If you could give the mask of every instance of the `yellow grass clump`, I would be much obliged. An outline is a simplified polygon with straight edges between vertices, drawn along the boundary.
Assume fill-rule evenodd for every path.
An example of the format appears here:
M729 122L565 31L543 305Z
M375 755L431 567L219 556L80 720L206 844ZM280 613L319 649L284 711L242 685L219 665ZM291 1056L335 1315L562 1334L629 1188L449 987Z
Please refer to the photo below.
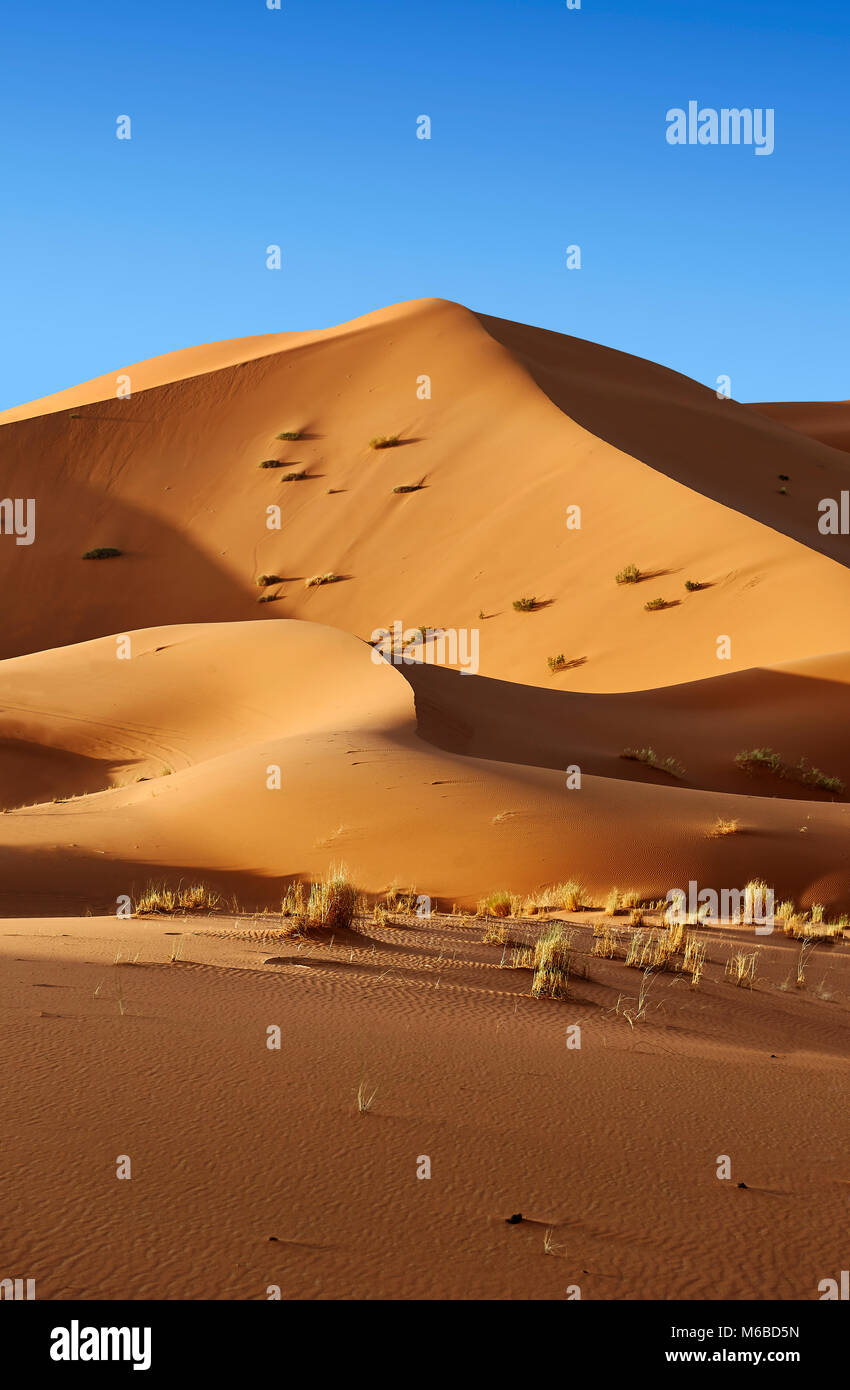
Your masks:
M759 951L754 951L750 953L739 950L732 954L727 962L725 973L729 976L737 987L753 988L756 967Z
M221 898L219 894L204 884L197 884L186 886L179 885L175 890L163 884L148 883L140 897L134 900L133 911L137 914L170 914L182 912L212 912L221 904Z
M336 930L351 927L358 909L358 892L350 881L344 866L332 866L325 878L309 885L309 893L301 882L289 885L281 906L282 915L295 919L295 928L305 930L323 928Z
M534 973L531 990L533 997L567 998L572 946L574 934L571 930L564 932L559 924L553 924L538 940L534 948L533 959Z

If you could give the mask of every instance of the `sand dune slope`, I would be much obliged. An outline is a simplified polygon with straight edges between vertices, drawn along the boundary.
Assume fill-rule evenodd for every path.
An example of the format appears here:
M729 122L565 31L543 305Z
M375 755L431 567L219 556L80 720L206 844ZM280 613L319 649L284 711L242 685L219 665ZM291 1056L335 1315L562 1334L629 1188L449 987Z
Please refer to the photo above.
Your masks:
M0 654L15 655L125 630L176 623L300 617L367 636L382 625L474 627L480 631L480 671L489 676L548 685L547 657L565 654L571 689L605 691L655 687L845 649L848 538L818 535L816 498L838 491L849 470L846 457L653 364L576 340L476 316L459 305L431 300L401 305L324 332L235 341L177 354L129 369L133 395L116 400L114 376L0 416L0 483L4 496L35 499L38 531L30 547L0 535L0 578L21 596L4 621ZM614 575L633 562L647 576L637 585L617 586ZM123 550L118 559L83 562L82 553L99 545ZM262 573L280 577L259 609L256 580ZM398 434L402 446L373 451L370 438ZM339 582L306 589L308 577L331 571ZM536 612L515 612L513 601L536 597ZM718 666L719 637L729 638L729 656ZM660 596L670 605L650 613L643 605ZM303 432L298 442L275 438L286 429ZM788 495L779 495L778 474L789 474ZM259 469L266 458L282 462L283 468ZM689 594L687 579L706 586Z
M732 687L711 697L719 716L712 738L701 736L700 689L686 689L654 711L649 696L597 697L543 692L429 669L376 663L366 643L336 630L302 622L255 623L163 628L128 635L131 657L118 659L114 637L2 663L2 763L7 809L0 819L3 911L101 910L154 879L199 876L248 905L276 906L289 879L321 875L332 860L344 861L365 892L379 893L396 880L444 902L471 903L498 886L520 892L575 876L598 895L615 883L656 897L690 879L741 886L756 873L803 901L850 902L850 876L844 852L850 807L813 789L784 787L782 799L769 779L747 779L726 758L736 721L755 717L771 680L780 688L767 729L789 752L801 676L765 672L724 678ZM661 728L690 769L680 783L618 757L634 731ZM21 747L39 760L45 800L25 806L29 781ZM740 818L742 834L719 841L708 836L717 815ZM581 789L566 790L565 768L582 767ZM838 756L812 735L811 751Z

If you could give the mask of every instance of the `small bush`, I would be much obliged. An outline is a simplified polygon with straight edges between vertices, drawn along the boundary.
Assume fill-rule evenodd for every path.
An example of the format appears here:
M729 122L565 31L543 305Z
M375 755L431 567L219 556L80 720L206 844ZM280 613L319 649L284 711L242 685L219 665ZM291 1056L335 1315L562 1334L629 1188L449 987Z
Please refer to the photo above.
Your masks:
M267 587L284 582L280 576L273 574L262 574L257 579L255 584L259 587Z
M513 610L523 612L533 611L537 605L537 599L534 597L524 597L517 600L513 601Z
M635 760L678 779L684 777L686 770L683 765L674 758L669 756L660 761L654 749L650 748L633 749L629 748L620 753L620 757L627 760Z
M377 436L371 439L369 443L372 450L377 450L395 447L400 443L398 435L391 435L389 436Z
M694 592L702 590L704 588L704 584L698 581L686 580L684 587L689 592Z
M668 606L668 601L663 598L659 597L645 603L644 606L645 611L656 611L664 609Z
M561 999L567 997L569 980L573 935L571 931L564 932L559 924L554 924L541 937L536 944L533 955L533 966L534 972L531 991L534 998L546 997Z
M634 564L630 564L618 573L615 578L617 584L638 583L642 577L641 571Z
M281 912L284 916L296 918L299 927L305 930L320 928L338 930L351 927L357 911L358 897L356 888L350 881L344 866L333 866L324 880L309 885L309 894L301 881L289 885L281 905Z
M551 656L547 658L549 668L551 673L556 673L565 669L567 665L565 655L561 653L554 657Z
M521 903L519 897L504 890L499 890L489 894L486 898L482 899L478 902L476 916L483 917L506 918L519 915L521 908Z
M726 819L718 816L714 825L708 833L708 838L720 838L738 833L740 828L738 819Z
M337 582L341 578L331 571L324 574L312 576L305 581L305 587L316 587Z
M755 978L755 972L759 951L749 953L739 950L731 955L727 963L725 973L732 979L736 986L752 989Z
M781 755L771 748L764 747L750 750L743 750L736 754L734 761L739 768L750 773L758 769L775 773L780 772L782 767Z
M172 889L163 884L149 883L139 898L133 901L133 910L135 914L171 914L181 912L212 912L221 902L220 895L205 885L198 884Z
M280 482L288 483L307 479L308 475L307 471L302 470L300 471L293 471L283 475Z
M825 773L818 768L810 765L805 758L801 758L797 764L791 765L784 763L780 754L771 748L758 748L750 750L743 750L735 756L735 765L750 774L757 770L772 773L784 779L815 787L840 796L845 790L845 784L842 779Z
M303 439L302 431L298 430L294 431L283 431L276 436L277 439L287 441L297 441Z
M589 901L589 895L586 889L576 881L569 881L547 887L533 895L533 900L538 909L554 909L572 912L581 910Z
M411 493L422 489L422 483L416 483L418 484L404 485L395 486L392 490L393 494L402 494Z
M122 550L112 547L97 547L84 553L82 559L101 559L117 557L122 554Z
M257 466L261 469L275 469L283 466L283 460L267 459L260 462Z

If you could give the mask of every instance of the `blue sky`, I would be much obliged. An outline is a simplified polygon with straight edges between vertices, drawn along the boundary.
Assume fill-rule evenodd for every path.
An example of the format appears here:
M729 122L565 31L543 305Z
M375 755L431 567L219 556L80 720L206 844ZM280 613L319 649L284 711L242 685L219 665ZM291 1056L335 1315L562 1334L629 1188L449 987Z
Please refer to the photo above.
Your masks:
M751 0L725 6L686 0L582 0L578 11L559 0L286 0L273 12L261 0L23 3L2 18L0 286L3 312L1 409L161 352L223 338L328 325L403 299L438 296L650 357L709 384L726 373L738 400L850 398L850 183L847 172L850 9L845 0ZM760 158L751 147L672 147L666 143L666 111L694 99L704 106L774 108L776 151ZM266 269L265 248L282 247L281 271ZM566 270L566 247L581 246L582 269ZM416 139L416 117L431 117L432 140ZM120 114L132 119L132 140L115 139Z

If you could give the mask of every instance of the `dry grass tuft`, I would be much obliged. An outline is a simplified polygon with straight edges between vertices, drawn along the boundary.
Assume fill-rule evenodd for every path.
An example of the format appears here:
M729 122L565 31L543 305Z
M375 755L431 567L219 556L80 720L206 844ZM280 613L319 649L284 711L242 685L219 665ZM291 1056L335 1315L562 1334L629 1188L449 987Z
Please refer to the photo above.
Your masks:
M719 838L732 835L739 833L740 825L737 819L728 819L718 816L714 825L707 833L707 838Z
M727 962L725 972L733 981L737 987L753 988L756 967L759 951L749 953L742 950L738 950L732 954Z
M522 908L522 900L516 895L503 890L499 890L478 901L476 915L480 917L506 918L519 916Z
M567 998L572 947L574 932L563 931L560 924L552 924L537 941L533 954L533 976L531 992L534 998L547 997L557 999Z
M195 884L184 887L180 885L174 890L166 885L149 883L139 898L133 901L133 910L135 914L173 914L183 912L213 912L221 904L221 895L203 884Z

